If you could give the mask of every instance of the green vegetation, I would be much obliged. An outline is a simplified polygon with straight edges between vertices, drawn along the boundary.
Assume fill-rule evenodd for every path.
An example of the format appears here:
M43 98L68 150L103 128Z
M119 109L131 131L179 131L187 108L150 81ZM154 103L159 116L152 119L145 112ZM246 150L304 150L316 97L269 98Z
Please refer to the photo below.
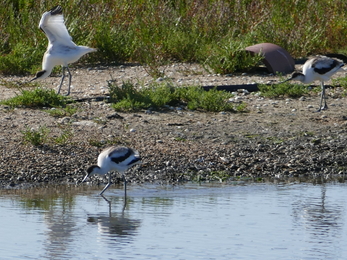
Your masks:
M293 84L286 82L284 83L273 85L260 85L258 86L262 96L270 98L283 97L289 97L296 98L300 97L309 92L308 87L307 85L301 84Z
M333 85L335 86L339 86L343 88L345 90L347 90L347 77L343 77L345 78L336 78L332 79Z
M19 95L18 93L15 97L0 101L0 104L9 106L13 108L16 107L28 107L32 108L43 107L60 107L65 106L68 101L70 101L70 98L58 94L53 90L41 88L36 88L33 90L25 90L21 89Z
M63 10L68 30L76 43L97 48L98 52L87 55L79 62L114 64L128 62L138 62L146 66L148 73L154 77L162 76L163 72L158 67L173 62L197 62L216 73L228 73L238 70L247 70L259 61L259 57L252 57L241 51L247 46L263 42L270 42L280 45L295 57L306 56L313 53L337 52L346 53L345 35L347 35L347 20L345 19L346 1L282 0L246 0L242 1L210 0L169 0L97 1L93 0L79 1L62 1ZM47 46L47 39L38 26L42 14L57 4L50 1L8 0L0 0L0 73L5 74L32 74L40 69L43 54Z
M285 141L284 140L276 136L272 137L267 137L266 139L270 141L274 144L281 144Z
M78 110L78 108L73 105L66 105L65 107L57 108L55 107L51 109L46 111L49 114L54 117L60 117L71 116L77 112Z
M175 137L174 140L179 142L183 142L187 141L187 139L182 137Z
M39 146L44 144L53 143L61 145L65 144L70 140L73 135L72 130L68 129L63 130L61 134L57 137L49 137L50 130L45 126L41 126L36 129L31 129L27 127L26 129L21 131L21 132L23 136L24 143L29 143L35 146Z
M54 138L52 138L52 141L57 144L61 144L59 145L65 144L70 140L73 135L73 132L69 129L65 129L58 137Z
M218 91L214 89L207 91L200 87L173 87L166 83L159 85L155 84L148 87L139 88L128 82L118 86L119 85L109 83L110 97L113 109L120 111L136 111L144 109L154 108L159 109L165 106L181 106L183 105L192 110L200 109L205 111L216 112L224 111L239 112L245 111L247 105L243 104L235 105L227 100L233 96L230 92L222 91Z
M103 147L105 144L105 142L94 139L89 139L88 142L91 146L99 147Z
M49 130L48 128L44 126L45 127L39 127L36 131L35 129L25 128L27 129L20 132L23 134L23 138L25 143L30 143L35 146L38 146L43 144L47 141Z
M203 65L206 70L213 73L226 74L237 71L247 71L252 68L260 62L264 58L261 54L254 56L247 52L243 51L244 48L248 46L243 43L248 43L249 41L242 42L236 41L234 43L235 39L227 39L227 42L219 43L211 49L209 56L203 58Z

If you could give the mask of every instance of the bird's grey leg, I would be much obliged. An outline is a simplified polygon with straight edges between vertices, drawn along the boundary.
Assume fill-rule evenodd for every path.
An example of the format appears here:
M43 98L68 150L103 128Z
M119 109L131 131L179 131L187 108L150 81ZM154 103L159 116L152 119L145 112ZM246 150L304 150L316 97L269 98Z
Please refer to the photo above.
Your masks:
M318 110L315 112L320 112L321 110L325 108L326 104L325 97L325 87L323 81L321 83L321 93L320 104ZM323 102L323 98L325 102L325 106L322 106Z
M320 108L323 110L324 110L328 109L327 102L326 104L326 99L325 86L323 81L321 82L322 92L322 98L324 99L324 103L323 107Z
M125 209L127 202L127 184L126 179L124 174L123 173L124 188L124 199L123 210Z
M106 191L111 184L111 173L108 173L108 178L109 176L108 183L104 188L99 195L101 195L105 192L103 191Z
M70 88L71 84L72 76L68 67L68 65L66 68L68 72L69 76L69 78L68 91L66 95L67 97L70 93Z
M57 94L60 94L60 92L65 76L65 68L66 67L62 66L62 76L60 84L58 89Z

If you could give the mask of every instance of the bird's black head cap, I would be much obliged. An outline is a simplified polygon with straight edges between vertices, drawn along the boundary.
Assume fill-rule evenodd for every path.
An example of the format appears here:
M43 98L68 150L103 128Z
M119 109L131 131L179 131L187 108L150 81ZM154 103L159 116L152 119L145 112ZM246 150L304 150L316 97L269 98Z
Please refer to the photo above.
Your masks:
M42 70L42 71L37 72L34 78L29 81L31 81L35 80L39 78L44 74L45 74L46 70Z
M89 167L86 171L89 176L93 171L95 168L99 168L99 166L95 165L93 165Z

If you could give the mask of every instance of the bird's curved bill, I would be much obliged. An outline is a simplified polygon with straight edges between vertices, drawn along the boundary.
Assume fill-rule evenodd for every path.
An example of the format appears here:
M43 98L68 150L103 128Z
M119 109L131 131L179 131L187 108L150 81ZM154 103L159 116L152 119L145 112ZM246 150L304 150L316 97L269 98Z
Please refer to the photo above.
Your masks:
M83 179L81 182L82 184L84 182L88 179L89 175L88 173Z
M281 84L289 81L293 78L289 78L283 81L277 83L280 84Z
M31 82L37 79L37 77L34 78L28 81Z

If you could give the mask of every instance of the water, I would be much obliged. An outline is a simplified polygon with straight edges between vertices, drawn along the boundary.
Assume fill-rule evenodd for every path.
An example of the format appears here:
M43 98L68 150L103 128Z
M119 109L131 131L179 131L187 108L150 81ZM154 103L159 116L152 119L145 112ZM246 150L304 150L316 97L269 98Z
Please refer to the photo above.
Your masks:
M123 212L123 187L112 187L104 194L108 201L97 195L101 188L95 189L84 187L63 186L24 190L0 190L0 243L1 259L219 259L335 259L347 259L347 221L346 206L347 188L346 184L332 184L323 185L301 184L259 184L229 185L223 184L205 185L189 184L177 187L148 185L140 186L129 185L127 208Z

